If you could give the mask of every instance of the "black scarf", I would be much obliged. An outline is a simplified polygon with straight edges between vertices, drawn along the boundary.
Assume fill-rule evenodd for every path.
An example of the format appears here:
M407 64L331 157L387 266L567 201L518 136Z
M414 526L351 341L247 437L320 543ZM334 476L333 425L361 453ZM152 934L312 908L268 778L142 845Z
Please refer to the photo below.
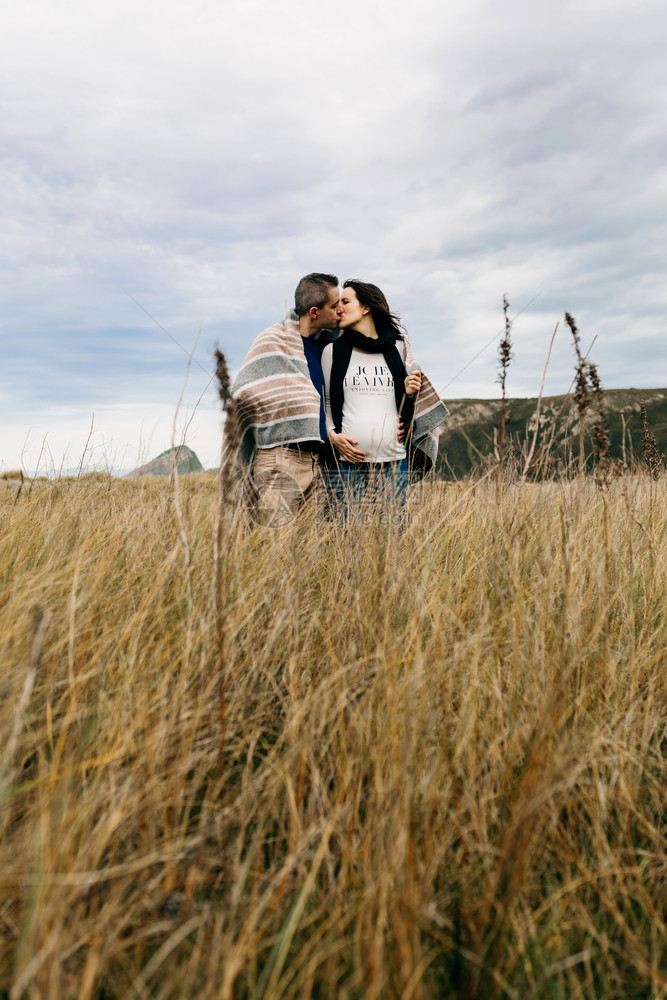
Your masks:
M396 346L397 334L394 329L390 328L376 338L370 338L352 329L345 329L342 334L333 344L333 352L329 391L329 396L334 427L337 433L341 433L344 399L343 384L348 368L354 346L373 354L382 353L393 378L397 412L402 416L407 429L411 425L414 414L415 396L410 397L405 394L405 380L407 373L404 363Z

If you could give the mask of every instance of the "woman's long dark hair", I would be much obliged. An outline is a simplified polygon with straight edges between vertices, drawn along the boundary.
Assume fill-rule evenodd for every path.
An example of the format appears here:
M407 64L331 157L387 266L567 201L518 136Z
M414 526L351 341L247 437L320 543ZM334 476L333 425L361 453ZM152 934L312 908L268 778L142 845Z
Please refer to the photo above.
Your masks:
M390 330L394 331L398 340L403 340L402 328L399 317L390 311L386 298L378 286L354 278L344 281L343 288L350 287L354 289L360 304L370 308L373 320L378 334L381 335Z

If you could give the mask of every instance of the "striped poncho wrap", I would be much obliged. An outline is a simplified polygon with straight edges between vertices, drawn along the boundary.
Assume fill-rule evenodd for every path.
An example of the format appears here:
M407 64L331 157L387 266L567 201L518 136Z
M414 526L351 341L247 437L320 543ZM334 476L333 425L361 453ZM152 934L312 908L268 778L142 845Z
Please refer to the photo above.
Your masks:
M320 397L311 380L296 313L291 310L284 320L264 330L255 340L241 366L232 389L232 396L236 407L234 435L225 434L222 456L222 469L227 482L248 474L256 450L320 439ZM427 377L423 376L416 405L410 444L411 457L415 467L425 473L431 469L437 456L438 438L436 431L449 414ZM408 372L420 370L408 341L405 337L405 365Z
M284 320L266 329L256 338L242 364L232 388L232 396L236 406L234 440L227 433L223 444L222 467L228 482L235 478L234 473L244 475L248 472L257 449L267 449L293 443L320 440L320 397L311 380L302 342L297 315L292 310Z
M410 463L415 474L426 474L433 468L438 454L438 429L449 415L449 411L439 396L429 378L422 372L421 386L416 400L412 430L408 444ZM404 354L401 342L396 342L408 373L422 370L416 359L407 335L403 333Z

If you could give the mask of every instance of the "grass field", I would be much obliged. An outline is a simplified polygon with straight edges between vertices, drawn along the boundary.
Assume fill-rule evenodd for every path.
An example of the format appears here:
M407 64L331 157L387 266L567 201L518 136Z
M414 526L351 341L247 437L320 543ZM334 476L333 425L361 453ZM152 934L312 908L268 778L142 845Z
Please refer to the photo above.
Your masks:
M86 475L79 480L0 486L0 741L0 997L33 1000L136 998L534 998L667 998L667 794L667 496L663 482L640 477L619 478L605 491L589 480L496 488L489 482L426 486L413 502L412 520L399 537L378 526L342 532L305 514L295 526L247 533L228 510L218 519L217 482L212 476L130 482Z

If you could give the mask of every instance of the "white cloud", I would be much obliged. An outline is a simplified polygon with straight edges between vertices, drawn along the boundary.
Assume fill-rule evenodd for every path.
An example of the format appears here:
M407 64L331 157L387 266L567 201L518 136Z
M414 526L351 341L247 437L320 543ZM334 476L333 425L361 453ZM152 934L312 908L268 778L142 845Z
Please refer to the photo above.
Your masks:
M206 468L217 466L219 461L222 415L210 395L198 408L183 406L176 397L171 405L163 402L138 404L134 403L105 405L84 413L81 407L52 407L43 409L36 423L12 417L3 427L3 444L12 460L0 459L0 472L21 469L26 473L51 475L98 469L120 474L137 467L175 444L186 443L192 448Z

